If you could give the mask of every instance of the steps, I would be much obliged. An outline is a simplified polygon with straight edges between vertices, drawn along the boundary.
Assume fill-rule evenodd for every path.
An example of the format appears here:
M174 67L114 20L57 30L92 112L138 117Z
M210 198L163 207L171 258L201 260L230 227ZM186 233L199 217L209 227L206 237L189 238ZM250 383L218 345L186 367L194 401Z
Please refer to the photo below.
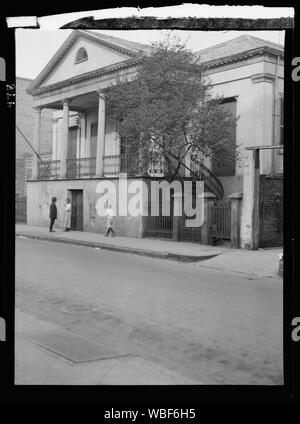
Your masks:
M204 181L205 189L206 190L215 194L218 200L223 200L224 196L224 189L222 184L215 174L193 155L190 155L190 167L184 164L184 167L190 171L192 177L196 177L199 181L200 180Z

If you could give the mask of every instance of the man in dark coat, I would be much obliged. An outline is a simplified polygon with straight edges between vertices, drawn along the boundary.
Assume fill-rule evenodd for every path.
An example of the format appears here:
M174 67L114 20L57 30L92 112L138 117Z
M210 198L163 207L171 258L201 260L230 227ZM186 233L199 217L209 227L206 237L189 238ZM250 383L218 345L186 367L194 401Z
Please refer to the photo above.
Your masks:
M50 206L50 210L49 214L50 222L49 232L54 232L53 227L55 220L56 218L57 220L57 209L56 204L55 204L57 200L56 197L53 197L52 200L52 202Z

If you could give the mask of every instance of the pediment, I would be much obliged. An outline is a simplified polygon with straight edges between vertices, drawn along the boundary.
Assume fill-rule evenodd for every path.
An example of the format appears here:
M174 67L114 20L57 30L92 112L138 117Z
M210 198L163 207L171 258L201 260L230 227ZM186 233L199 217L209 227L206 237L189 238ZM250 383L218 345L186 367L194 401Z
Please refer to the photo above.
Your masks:
M120 53L109 48L100 45L90 40L87 40L79 37L72 46L60 60L52 70L44 81L40 85L40 87L44 87L48 85L55 84L61 81L78 76L82 74L106 67L130 59L128 55ZM87 59L76 63L76 54L80 48L84 48L87 53Z
M44 89L48 86L52 86L64 81L85 75L91 72L107 68L117 64L121 64L136 57L140 56L141 52L136 49L131 49L119 42L119 39L112 37L108 40L103 37L94 35L84 31L78 31L74 30L46 66L32 83L28 89L28 94L34 94L35 90ZM76 61L76 54L80 48L84 48L87 53L87 60Z

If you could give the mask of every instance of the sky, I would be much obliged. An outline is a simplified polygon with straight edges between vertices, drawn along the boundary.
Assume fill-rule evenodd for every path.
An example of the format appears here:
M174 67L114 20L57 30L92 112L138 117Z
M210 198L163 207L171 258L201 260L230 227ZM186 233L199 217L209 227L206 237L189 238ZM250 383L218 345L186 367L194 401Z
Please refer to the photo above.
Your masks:
M69 35L72 30L54 30L28 29L16 29L15 35L16 45L16 76L25 78L34 79L48 63L51 58ZM171 32L179 36L182 42L185 42L187 47L195 52L214 45L237 37L243 34L248 34L277 43L284 44L284 31L198 31L172 30ZM146 44L163 39L166 32L170 32L165 30L100 30L97 32L133 41L140 42Z

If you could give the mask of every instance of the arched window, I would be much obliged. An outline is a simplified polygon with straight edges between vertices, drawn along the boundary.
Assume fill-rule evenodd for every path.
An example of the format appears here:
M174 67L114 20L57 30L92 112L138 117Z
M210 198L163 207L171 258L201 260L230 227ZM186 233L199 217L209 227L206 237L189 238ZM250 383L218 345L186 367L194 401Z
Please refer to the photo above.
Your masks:
M86 49L84 47L80 47L76 54L75 61L75 63L78 63L88 59L88 57Z

